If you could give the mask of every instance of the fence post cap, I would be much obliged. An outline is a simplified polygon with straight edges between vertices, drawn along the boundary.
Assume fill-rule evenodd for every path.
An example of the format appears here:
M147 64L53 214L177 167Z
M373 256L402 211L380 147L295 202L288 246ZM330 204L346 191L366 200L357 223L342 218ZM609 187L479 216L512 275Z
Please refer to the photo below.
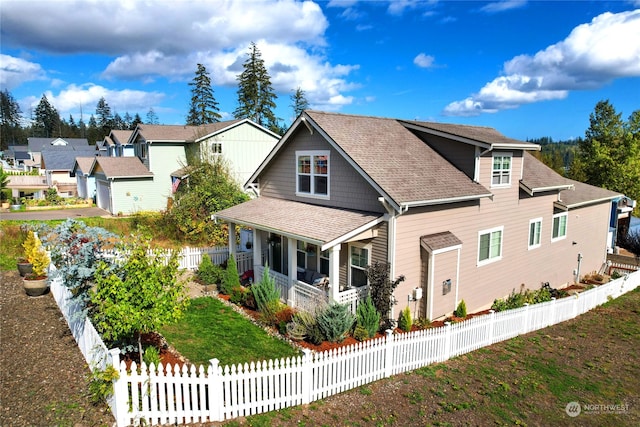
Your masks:
M219 366L219 360L216 358L212 358L214 359L210 359L209 362L211 367L216 368Z
M385 331L385 335L388 337L390 337L393 333L394 332L390 329L386 329Z

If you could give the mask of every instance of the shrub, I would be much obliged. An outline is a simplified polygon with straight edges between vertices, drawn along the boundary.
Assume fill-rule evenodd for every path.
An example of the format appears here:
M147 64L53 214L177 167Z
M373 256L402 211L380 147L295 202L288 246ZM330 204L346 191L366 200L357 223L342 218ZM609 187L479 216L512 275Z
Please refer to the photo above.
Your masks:
M262 277L260 281L252 286L251 290L255 299L257 310L263 313L270 311L274 308L274 301L279 303L280 295L275 286L275 280L270 276L268 266L265 266Z
M119 373L117 369L112 366L108 366L103 370L96 369L90 374L89 391L89 398L92 404L97 405L106 401L113 393L113 381L119 379Z
M144 351L143 360L146 365L149 366L153 364L157 367L161 363L160 352L155 346L148 346Z
M535 291L533 291L526 289L517 293L516 294L514 289L506 299L495 299L491 308L497 312L517 308L522 307L526 304L534 304L549 301L551 300L551 294L548 288L543 287Z
M38 278L46 276L47 270L50 263L50 259L43 247L41 241L33 231L29 230L25 241L23 244L26 259L32 264L33 268L31 275Z
M459 303L455 311L454 312L454 316L461 318L465 318L467 315L467 310L465 302L463 298Z
M380 326L380 314L375 307L370 296L368 296L365 301L358 305L356 312L356 320L357 324L356 328L359 327L363 328L367 334L367 338L374 337Z
M370 337L367 330L362 326L361 325L357 325L353 333L353 337L358 341L363 341L369 338L371 338Z
M328 306L318 314L317 319L319 328L326 340L333 342L339 342L343 340L351 329L355 321L355 316L351 313L348 304L343 304L333 303Z
M425 317L420 317L416 319L415 318L414 324L417 328L422 329L426 329L431 327L431 320Z
M321 331L318 325L316 314L306 311L299 311L294 314L291 322L286 326L288 336L295 340L306 340L316 345L321 343L324 339Z
M402 274L392 282L389 277L390 269L390 265L386 263L380 263L376 261L371 265L366 268L367 277L369 281L371 298L375 307L380 314L383 321L383 328L388 329L393 328L395 321L389 317L391 306L398 302L393 295L395 289L405 278Z
M235 304L240 305L244 305L246 301L247 295L251 292L247 289L241 286L237 286L232 289L229 295L230 295L229 301Z
M413 320L412 319L411 312L408 306L400 313L400 314L398 322L398 327L404 331L406 332L410 332L412 327Z
M205 284L208 285L216 284L220 284L224 275L224 271L221 266L214 264L213 263L208 255L204 253L202 260L196 273L197 278Z
M232 290L236 287L238 287L241 285L236 263L234 256L230 255L227 262L227 267L219 290L224 294L229 295Z

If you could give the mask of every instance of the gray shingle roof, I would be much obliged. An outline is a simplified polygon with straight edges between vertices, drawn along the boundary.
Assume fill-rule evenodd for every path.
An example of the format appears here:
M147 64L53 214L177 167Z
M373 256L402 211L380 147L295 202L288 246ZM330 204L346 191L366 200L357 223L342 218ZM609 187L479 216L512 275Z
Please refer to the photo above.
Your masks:
M398 121L394 119L359 116L311 111L306 111L310 118L333 141L392 199L398 204L425 202L437 203L441 201L468 198L476 198L490 195L490 191L470 178L446 160Z
M531 195L536 192L545 191L567 189L573 185L572 181L563 177L534 157L531 153L524 152L524 167L522 180L520 181L521 187Z
M421 237L421 243L429 249L429 250L434 251L455 246L461 245L462 241L449 231L444 231L446 232L435 233L427 235Z
M209 134L216 132L232 125L241 120L232 120L230 121L219 122L200 126L176 125L150 125L144 124L138 125L137 131L146 141L175 141L192 142Z
M128 178L153 177L153 173L148 170L138 157L96 157L95 162L90 173L93 174L97 164L98 164L105 174L107 178L113 179L118 178Z
M28 142L29 151L34 152L38 152L42 151L44 147L51 147L53 142L59 139L64 140L68 145L66 146L79 147L85 147L89 146L87 138L43 138L29 137Z
M381 218L382 214L326 207L267 197L260 197L216 213L215 216L221 219L251 227L255 226L281 234L324 243L333 241Z
M97 152L93 146L85 150L78 149L74 149L67 147L56 149L52 147L47 147L47 149L43 150L41 156L41 168L46 170L57 171L71 171L74 166L76 157L87 157L94 156Z
M569 180L575 188L572 190L564 190L560 192L560 201L556 202L556 204L568 209L575 208L584 205L600 202L609 201L615 198L622 196L622 194L617 192L594 186L577 181Z

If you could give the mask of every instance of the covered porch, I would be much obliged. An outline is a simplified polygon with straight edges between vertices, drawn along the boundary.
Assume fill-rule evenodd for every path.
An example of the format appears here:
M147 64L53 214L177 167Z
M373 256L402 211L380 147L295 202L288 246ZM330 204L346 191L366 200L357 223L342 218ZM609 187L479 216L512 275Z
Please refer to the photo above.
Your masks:
M230 248L236 248L235 231L238 226L249 228L253 231L252 249L253 253L255 282L261 279L264 269L268 266L280 292L281 300L292 307L309 310L323 302L348 303L354 313L359 302L368 295L368 284L365 269L374 259L386 258L386 219L384 214L332 208L285 200L262 197L214 214L216 219L225 221L229 226Z

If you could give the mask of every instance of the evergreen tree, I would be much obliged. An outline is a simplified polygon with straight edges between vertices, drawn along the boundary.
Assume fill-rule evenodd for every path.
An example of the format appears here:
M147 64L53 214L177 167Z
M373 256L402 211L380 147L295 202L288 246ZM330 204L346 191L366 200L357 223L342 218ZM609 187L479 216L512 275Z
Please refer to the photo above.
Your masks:
M127 112L125 112L125 114L123 118L124 125L123 129L126 130L131 129L133 120L132 116Z
M102 129L98 127L98 123L93 115L91 115L87 125L86 133L86 137L89 143L90 144L94 144L98 141L104 140L104 137Z
M35 115L34 132L36 136L45 137L54 137L56 130L59 130L60 117L56 109L49 102L45 94L43 94L41 99L34 112Z
M153 108L151 107L147 113L146 118L146 124L156 125L159 124L158 117Z
M136 113L133 120L130 125L129 130L135 130L138 124L143 124L143 122L139 114L137 113Z
M188 115L186 121L186 125L200 125L218 122L222 117L219 113L218 104L215 99L213 90L211 86L211 80L205 66L201 64L197 64L197 70L194 78L189 84L191 87L191 101Z
M9 91L6 89L0 92L0 150L6 149L8 145L12 145L16 143L20 130L21 110L18 103Z
M113 120L114 118L112 114L111 109L104 97L101 97L96 106L96 118L98 127L102 128L103 137L108 135L114 126Z
M78 138L79 136L79 128L74 119L72 115L70 115L68 124L69 128L69 137Z
M309 104L306 98L305 93L299 86L291 97L293 103L291 106L293 109L295 117L298 117L304 110L309 108Z
M116 112L113 117L113 124L112 129L121 130L123 130L127 128L125 124L125 122L123 118Z
M238 90L238 106L234 112L234 117L238 119L248 118L265 127L277 130L279 129L274 111L276 106L275 101L276 96L273 90L268 72L265 66L259 50L254 42L252 42L246 59L243 65L244 70L237 78L239 87Z

